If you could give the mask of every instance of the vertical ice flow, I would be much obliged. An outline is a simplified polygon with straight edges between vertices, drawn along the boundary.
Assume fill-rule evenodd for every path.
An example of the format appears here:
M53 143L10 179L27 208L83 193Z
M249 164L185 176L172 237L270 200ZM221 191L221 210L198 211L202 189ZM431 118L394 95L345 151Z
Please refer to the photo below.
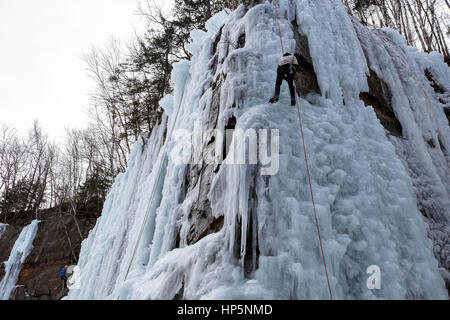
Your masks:
M16 285L22 265L25 261L33 247L33 243L38 227L39 220L34 220L31 224L23 228L11 251L8 261L3 262L5 267L5 273L0 283L0 300L8 300L15 289Z
M69 292L68 299L170 299L178 296L187 299L328 299L328 294L309 195L296 111L290 107L287 88L283 86L279 105L267 104L276 78L276 65L281 53L278 31L273 4L267 2L248 9L242 6L230 13L221 12L208 22L206 31L195 30L191 34L193 41L188 48L193 55L192 61L177 63L171 76L175 83L174 95L160 101L165 113L161 122L143 142L137 142L130 156L128 170L117 177L95 228L83 243L75 276L78 285ZM307 37L312 60L322 94L311 94L300 99L304 120L304 129L319 220L334 297L341 299L386 299L449 298L433 250L433 245L427 234L430 230L417 206L419 182L430 182L433 197L426 199L440 209L441 221L448 221L448 158L440 151L427 149L422 138L439 138L447 147L450 134L444 125L445 116L426 86L426 80L418 75L426 64L438 81L450 83L450 72L435 54L421 54L406 47L390 29L377 32L358 25L348 16L339 0L284 0L278 1L281 28L285 50L292 53L296 48L295 32ZM188 246L187 240L192 228L190 213L202 194L201 183L186 186L186 175L193 167L174 161L181 154L174 140L164 135L172 127L178 132L193 133L195 121L200 121L205 130L211 123L211 114L216 128L223 129L233 115L237 120L236 129L279 129L280 139L279 172L272 176L261 176L259 165L221 165L212 175L207 199L214 219L223 216L223 228ZM401 157L371 107L365 107L358 94L368 90L367 76L370 68L384 71L380 75L392 87L394 111L405 129L408 156ZM381 271L381 290L370 290L366 285L367 267L378 265ZM147 222L127 281L123 281L145 215ZM419 163L422 176L412 178L410 168ZM423 91L404 87L412 78ZM425 104L404 100L415 90L414 97ZM153 202L148 202L153 189L157 193ZM245 33L245 45L240 41ZM298 31L292 26L295 19ZM167 153L160 152L166 145ZM158 180L159 168L163 170Z

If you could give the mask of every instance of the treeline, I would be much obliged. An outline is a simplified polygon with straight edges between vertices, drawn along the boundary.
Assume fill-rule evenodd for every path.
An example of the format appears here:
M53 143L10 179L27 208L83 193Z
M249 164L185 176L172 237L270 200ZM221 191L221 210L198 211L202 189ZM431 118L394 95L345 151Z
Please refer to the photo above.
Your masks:
M384 27L388 27L398 30L406 39L408 44L419 48L426 52L436 51L441 53L450 65L449 43L450 33L450 0L342 0L349 13L356 16L365 24L379 28Z
M94 131L73 129L66 130L65 142L61 145L52 142L36 120L32 127L25 136L20 136L15 129L4 125L0 127L0 214L1 222L8 223L8 219L13 219L19 215L32 213L38 215L39 210L43 208L58 208L60 213L69 213L75 216L81 211L100 213L109 187L115 173L104 169L108 168L99 149L101 144Z

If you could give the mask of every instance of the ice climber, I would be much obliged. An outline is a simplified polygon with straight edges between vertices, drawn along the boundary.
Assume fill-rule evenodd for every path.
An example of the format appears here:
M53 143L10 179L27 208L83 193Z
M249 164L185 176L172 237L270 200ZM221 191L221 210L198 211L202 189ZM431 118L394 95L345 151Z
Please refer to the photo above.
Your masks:
M298 69L298 62L295 56L290 53L285 53L280 59L278 63L277 72L277 77L275 87L275 93L273 97L268 101L273 104L279 100L280 88L283 80L286 80L288 82L291 98L291 105L295 106L296 100L295 96L294 79L295 75Z
M64 282L64 288L67 288L67 278L66 274L68 266L69 265L65 265L61 270L59 274L61 278Z

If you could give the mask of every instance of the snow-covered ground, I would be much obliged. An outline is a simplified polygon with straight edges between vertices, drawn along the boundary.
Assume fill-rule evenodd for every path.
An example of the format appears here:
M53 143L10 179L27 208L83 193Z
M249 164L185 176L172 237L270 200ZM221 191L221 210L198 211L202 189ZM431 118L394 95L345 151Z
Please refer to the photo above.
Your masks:
M5 266L5 274L0 283L0 300L8 300L13 292L17 282L22 265L25 261L33 247L33 242L38 229L39 220L33 220L31 224L23 228L11 251L8 261L4 262Z
M193 43L189 46L193 59L175 64L172 76L176 91L161 102L166 114L146 140L137 142L130 156L127 171L117 177L94 229L83 243L68 299L171 299L181 292L184 299L328 299L328 292L314 220L296 109L290 106L287 86L283 84L280 103L273 105L266 103L273 91L277 62L281 55L280 42L273 4L267 2L247 10L242 6L230 14L220 13L209 21L206 32L197 30L192 32ZM322 95L312 94L300 99L305 136L319 223L334 297L338 299L449 299L433 250L433 244L427 235L429 228L417 205L418 185L425 184L430 196L426 198L441 216L436 219L445 226L448 221L449 193L448 159L438 147L431 151L424 142L431 139L440 140L445 150L450 150L450 135L444 114L424 83L423 71L426 66L441 84L450 85L450 71L437 54L426 55L406 46L400 36L391 30L373 31L355 26L339 0L280 0L278 4L285 51L293 52L296 47L292 20L296 20L300 32L308 37L311 56ZM215 101L214 90L220 90L217 128L224 128L231 115L237 119L236 129L279 129L279 173L269 176L261 175L261 165L238 164L222 164L213 178L208 196L213 217L225 217L222 229L189 246L186 240L189 231L189 214L200 193L201 182L184 191L187 165L175 161L180 152L172 132L194 132L195 121L201 121L204 128L208 127L210 113ZM368 90L367 77L370 67L376 69L393 90L393 107L404 129L407 156L402 160L371 107L365 107L358 94ZM369 289L366 284L367 267L377 265L381 272L381 289ZM252 252L247 252L246 238L252 226ZM253 261L251 273L244 271L245 255ZM238 39L245 31L245 47L238 48ZM222 26L216 52L211 50ZM415 169L417 177L411 178L410 167ZM238 232L242 241L236 241Z

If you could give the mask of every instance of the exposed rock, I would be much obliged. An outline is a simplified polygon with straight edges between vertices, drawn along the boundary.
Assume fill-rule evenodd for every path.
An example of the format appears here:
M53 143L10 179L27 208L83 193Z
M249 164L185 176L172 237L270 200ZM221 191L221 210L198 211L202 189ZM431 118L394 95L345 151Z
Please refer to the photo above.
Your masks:
M246 240L245 248L244 265L245 274L248 275L252 274L259 266L259 257L260 253L259 248L259 243L257 234L258 232L258 221L257 208L258 200L255 189L256 179L252 188L251 195L249 199L249 209L250 213L249 216L250 218L248 222ZM256 175L253 176L256 178Z
M81 246L82 240L87 236L89 231L94 225L97 215L86 212L80 213L76 222L71 214L64 214L62 217L53 210L47 210L37 215L40 221L37 233L33 243L33 248L22 266L16 288L12 295L11 299L18 300L49 300L60 299L68 292L63 287L63 283L59 276L59 272L62 267L67 264L76 264ZM10 220L10 223L0 239L1 244L0 249L0 261L6 261L22 228L36 218L34 214L22 215L15 220ZM4 274L4 267L1 263L0 272L0 280ZM78 230L78 225L81 231L81 236Z
M444 107L444 112L448 120L448 121L450 127L450 107Z
M193 182L199 179L200 187L198 198L191 209L189 216L190 228L187 236L186 243L190 245L195 243L209 234L220 231L224 223L223 216L217 218L213 217L210 203L208 197L207 198L210 189L212 178L214 175L214 164L205 165L199 172L199 177L197 174L195 179L189 181Z
M184 288L184 282L183 280L182 285L180 289L174 297L173 300L183 300Z
M212 211L208 196L210 189L212 179L216 170L215 164L209 164L203 163L200 165L187 165L184 184L185 194L194 188L198 185L199 191L198 198L191 209L189 216L190 228L185 240L188 245L194 244L209 234L220 231L224 223L223 216L217 218L212 215ZM219 112L220 102L221 76L217 81L212 84L213 93L208 115L205 123L206 129L213 129L217 127L218 116ZM207 137L202 148L202 155L207 154L215 155L215 137ZM177 247L181 239L179 233L177 239Z
M4 263L0 263L0 281L2 280L5 274L5 267Z
M212 44L211 50L212 54L215 54L217 50L217 47L222 35L223 25L219 30L217 34L213 43Z
M435 92L438 99L440 103L444 105L443 109L446 116L447 117L449 126L450 126L450 105L446 102L444 96L445 98L446 91L437 83L433 77L432 73L427 69L425 71L425 76L430 83L430 84ZM448 94L447 96L447 101L448 99Z
M255 270L259 267L259 256L260 254L258 236L258 222L257 205L258 201L255 189L256 179L257 175L253 174L254 179L249 199L249 220L247 223L245 235L246 240L245 243L245 251L243 253L242 233L242 220L241 216L236 216L234 243L233 253L236 259L241 259L243 254L244 268L245 276L250 277Z
M236 118L233 116L229 118L227 123L224 129L225 129L225 142L223 145L223 157L224 159L227 157L232 141L232 136L233 138L232 131L233 130L234 130L236 126L237 122Z
M25 287L23 286L17 286L13 293L12 294L11 300L25 300L26 295L25 291Z
M237 48L243 48L245 45L246 37L245 32L239 36L237 44Z
M299 69L296 76L296 83L295 81L297 92L301 95L305 95L309 93L314 93L321 94L321 92L310 54L309 46L307 37L302 34L298 31L298 25L294 20L292 23L294 30L294 36L296 40L295 58L297 58L299 65Z
M367 78L369 87L369 92L361 92L360 97L366 106L372 106L379 120L386 130L393 134L401 137L403 134L403 129L401 124L395 114L392 107L392 96L386 83L381 79L378 76L371 68L370 73Z
M434 79L431 73L427 68L425 71L425 75L428 80L436 93L441 94L443 94L445 92L437 83Z

